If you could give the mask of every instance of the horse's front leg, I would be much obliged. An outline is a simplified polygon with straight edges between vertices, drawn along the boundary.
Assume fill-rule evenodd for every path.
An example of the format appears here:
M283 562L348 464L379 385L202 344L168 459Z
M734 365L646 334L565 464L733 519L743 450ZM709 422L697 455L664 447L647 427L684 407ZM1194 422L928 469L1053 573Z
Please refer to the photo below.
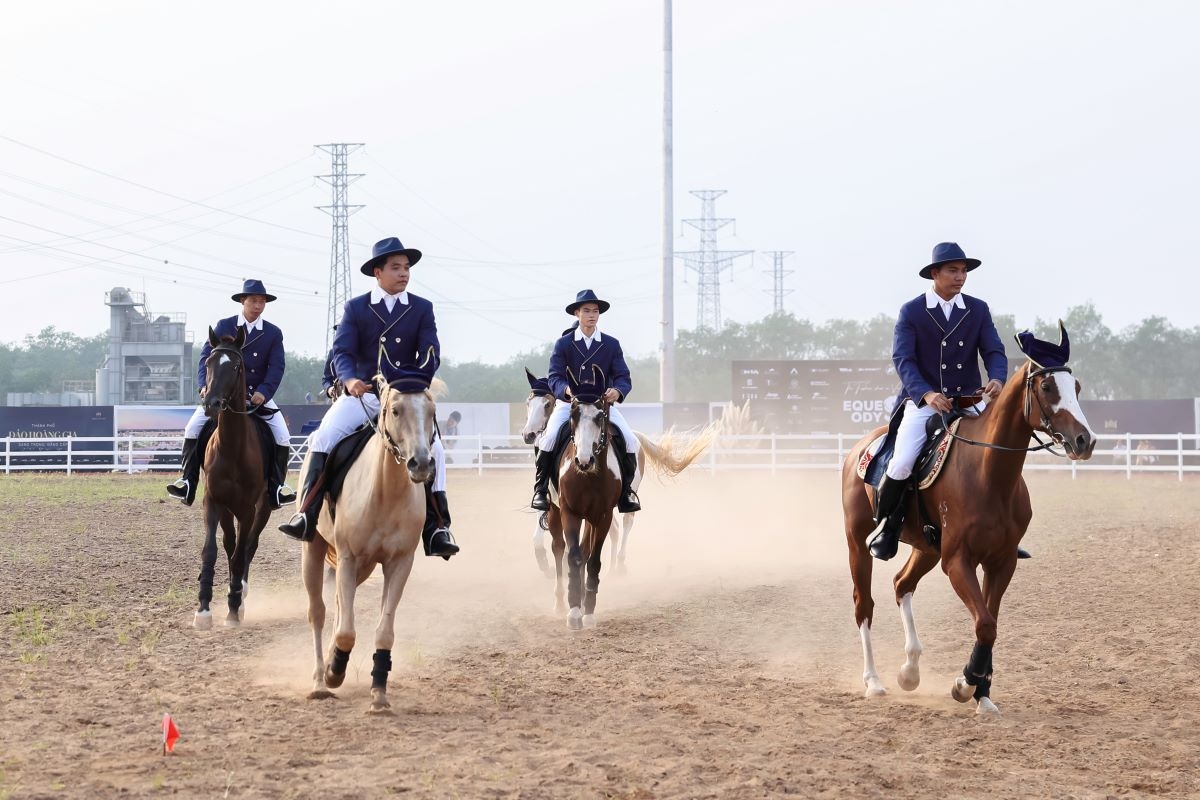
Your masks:
M920 684L919 659L924 650L917 634L912 606L912 597L918 582L926 574L938 563L940 556L913 548L904 567L894 578L894 590L905 634L905 649L906 661L899 671L898 684L905 691L915 690Z
M595 537L591 544L590 552L587 561L587 579L585 589L583 610L584 614L582 621L584 628L591 628L596 626L595 611L602 564L601 557L605 538L612 522L612 513L611 508L605 516L595 522L597 524L587 523L587 537Z
M309 699L322 699L334 696L325 683L325 663L322 646L323 630L326 614L326 609L323 597L324 580L323 575L327 550L327 541L319 535L303 545L302 556L302 573L303 581L308 597L308 619L313 638L315 664L313 672L313 689L308 696Z
M848 546L850 571L852 576L855 619L860 635L864 662L863 682L866 687L865 695L869 697L886 695L886 691L875 665L871 637L874 603L871 593L873 559L866 545L866 541L871 532L871 513L863 493L862 501L865 512L857 507L846 507L845 532Z
M545 539L548 528L546 522L546 512L540 512L536 519L532 538L534 555L542 574L547 577L553 577L546 554Z
M193 617L193 627L198 630L209 630L213 627L210 606L212 595L217 551L216 534L220 514L214 503L205 498L205 537L201 552L202 564L199 579L198 608Z
M391 657L394 641L395 612L414 563L414 555L411 551L406 556L395 559L383 565L384 586L381 601L381 612L375 635L375 651L373 657L372 682L371 689L372 701L367 713L392 715L390 703L387 696L387 680L392 664Z
M232 522L225 532L225 544L229 559L229 570L228 613L224 624L228 627L239 627L244 615L244 591L246 587L246 573L249 565L247 542L254 520L253 508L249 512L240 514L237 519L237 528L234 532ZM222 527L226 527L223 514Z
M551 549L555 564L555 612L559 614L566 612L564 571L565 567L564 558L566 547L562 527L562 518L560 510L556 506L552 506L547 513L547 522L551 536Z
M583 572L584 560L581 544L581 535L582 519L574 514L564 510L561 515L563 519L568 575L567 585L568 625L571 630L581 630L583 626L582 617Z
M332 638L327 666L325 672L325 683L332 688L337 688L343 683L350 654L355 643L354 610L353 605L357 581L357 559L342 548L338 552L336 572L337 624Z
M621 514L619 547L617 547L616 561L614 565L616 575L625 575L627 571L626 562L626 553L632 528L636 517L634 513ZM615 533L617 529L616 516L609 533Z
M960 702L965 702L974 697L977 702L977 713L987 715L998 715L998 710L989 698L992 670L992 652L997 629L995 616L988 607L976 576L975 567L964 554L958 553L949 562L943 561L943 568L947 574L953 587L972 615L974 622L976 641L968 662L952 689L952 696Z

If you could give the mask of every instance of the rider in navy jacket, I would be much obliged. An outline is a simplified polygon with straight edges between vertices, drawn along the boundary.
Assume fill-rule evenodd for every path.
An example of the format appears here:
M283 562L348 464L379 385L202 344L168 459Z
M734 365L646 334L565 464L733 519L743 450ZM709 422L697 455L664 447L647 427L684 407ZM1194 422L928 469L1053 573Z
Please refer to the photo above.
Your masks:
M885 523L869 545L873 556L886 561L895 555L904 521L905 491L916 460L926 440L926 423L933 414L950 412L955 406L967 409L967 413L978 414L986 401L973 401L980 393L991 400L998 396L1007 375L1007 358L986 302L961 293L968 273L982 264L978 259L967 258L961 247L951 241L935 245L932 262L919 271L920 277L934 281L926 292L903 305L894 330L893 361L903 386L897 413L901 414L893 453L877 491L876 524ZM983 385L979 369L982 358L989 381Z
M440 349L432 303L407 291L410 268L421 259L421 251L406 247L395 237L376 242L371 259L364 263L359 271L376 279L377 287L348 301L336 330L331 357L334 373L344 388L309 439L310 461L298 513L279 529L287 535L305 541L312 539L326 489L322 477L327 456L338 442L379 413L379 402L371 382L377 372L390 382L400 376L411 377L418 374L431 381L440 363ZM426 484L427 514L423 537L426 555L448 558L460 551L449 529L450 517L445 489L445 451L439 436L430 450L436 465L432 484Z

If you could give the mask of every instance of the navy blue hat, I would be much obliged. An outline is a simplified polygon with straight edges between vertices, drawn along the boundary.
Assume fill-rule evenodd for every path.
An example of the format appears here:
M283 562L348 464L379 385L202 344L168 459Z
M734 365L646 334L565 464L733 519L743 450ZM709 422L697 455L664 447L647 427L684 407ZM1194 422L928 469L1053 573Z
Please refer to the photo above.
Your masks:
M609 303L598 298L592 289L586 289L577 293L576 301L566 306L566 313L573 315L580 306L589 303L594 303L598 305L600 314L605 313L610 307Z
M1037 339L1030 331L1024 331L1016 335L1019 348L1032 361L1040 368L1053 368L1066 366L1070 353L1069 338L1061 320L1059 321L1060 341L1057 345Z
M381 266L388 256L396 254L403 254L408 257L410 266L415 265L422 257L421 251L413 248L405 248L398 238L390 237L376 243L373 248L372 258L363 264L360 270L364 275L373 276L373 270L377 267Z
M573 322L571 326L564 330L561 335L563 336L572 335L574 331L578 329L579 325L578 319Z
M932 279L932 269L945 263L956 261L962 261L966 263L966 268L969 273L983 263L977 259L968 258L963 250L956 242L942 242L933 247L932 262L920 270L919 276L926 279Z
M252 295L261 295L265 297L267 302L275 301L277 297L267 292L264 285L261 280L255 279L245 279L242 291L231 296L233 301L241 303L245 297Z

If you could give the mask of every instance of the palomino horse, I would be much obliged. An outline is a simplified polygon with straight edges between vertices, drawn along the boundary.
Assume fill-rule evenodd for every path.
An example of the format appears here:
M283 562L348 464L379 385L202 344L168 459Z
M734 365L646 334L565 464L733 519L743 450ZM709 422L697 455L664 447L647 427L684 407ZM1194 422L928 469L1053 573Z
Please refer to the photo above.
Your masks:
M235 628L244 617L244 603L248 588L249 568L258 546L260 535L272 511L268 498L262 447L255 422L250 417L254 409L247 409L247 385L241 349L245 339L245 328L239 327L236 336L218 338L210 326L209 339L212 349L207 361L207 386L204 402L205 416L218 420L205 452L203 466L206 488L204 500L206 534L202 552L202 567L199 579L199 607L194 616L193 627L204 630L212 628L211 601L217 549L216 528L220 525L229 568L228 614L224 623Z
M317 535L303 546L302 573L309 600L309 617L315 653L314 686L309 699L332 697L331 690L344 682L349 655L355 643L354 600L357 587L371 575L377 563L382 566L383 588L380 619L376 627L369 713L391 714L387 693L396 610L419 547L426 510L424 483L432 478L434 466L431 449L435 428L435 404L428 379L404 378L389 384L377 375L375 381L381 399L377 430L349 469L337 503L326 503L317 522ZM322 641L326 610L323 595L323 567L327 562L334 568L337 604L334 630L327 659L323 654ZM306 457L303 472L310 468ZM330 513L336 505L336 520Z
M992 678L992 648L997 636L997 619L1002 597L1017 566L1018 547L1032 516L1029 495L1021 474L1027 452L1058 444L1070 460L1090 459L1096 442L1078 401L1079 386L1066 364L1070 352L1067 334L1060 322L1060 345L1039 341L1026 332L1017 337L1022 350L1031 359L1013 374L997 399L977 417L962 419L939 477L931 486L908 498L902 540L913 546L909 559L892 582L905 634L906 661L897 678L902 690L915 690L920 680L918 661L922 651L913 618L912 597L919 579L939 563L974 620L975 644L965 669L951 689L957 701L977 700L977 713L994 716L999 713L989 694ZM855 616L862 642L867 697L887 693L875 667L870 635L874 604L870 593L873 561L866 543L875 526L864 481L858 477L857 466L867 447L885 430L881 428L856 443L842 468L842 497L850 564L854 586ZM940 548L931 546L924 535L918 501L940 528ZM1033 448L1027 446L1040 430L1054 440ZM975 571L981 565L984 573L982 589Z
M544 516L551 536L556 573L556 611L565 611L563 582L564 553L567 557L567 583L568 625L572 630L593 627L603 545L614 523L614 510L621 487L619 457L611 448L612 427L608 419L609 403L584 391L590 387L603 386L602 377L596 384L571 384L575 395L571 403L570 438L558 464L558 486L550 485L551 506ZM670 433L655 442L635 430L640 444L639 469L634 485L639 483L644 464L649 461L661 475L678 475L706 449L716 434L716 427L710 426L691 441L681 454L675 452ZM531 396L526 405L531 418L547 415L555 400ZM530 444L547 422L545 418L528 420L522 435ZM583 565L587 564L586 594L583 585ZM531 385L537 380L527 372Z

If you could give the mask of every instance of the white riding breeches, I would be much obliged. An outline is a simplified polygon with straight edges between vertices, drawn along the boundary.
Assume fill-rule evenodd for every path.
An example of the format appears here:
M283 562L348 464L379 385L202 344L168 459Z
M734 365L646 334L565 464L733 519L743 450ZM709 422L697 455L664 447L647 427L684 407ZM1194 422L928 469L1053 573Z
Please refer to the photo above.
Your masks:
M911 400L906 400L903 417L898 427L894 451L886 470L888 477L898 480L905 480L910 477L916 460L926 440L926 422L938 412L929 405L919 407ZM965 411L968 416L977 416L986 405L986 398Z
M553 450L557 443L557 435L560 428L570 417L571 406L570 402L557 400L548 420L544 431L538 446L543 451ZM610 422L621 432L626 444L626 452L636 454L639 450L639 442L633 430L615 405L610 405L608 414Z
M277 413L262 418L269 426L276 444L282 446L291 444L289 431L283 417L282 413ZM206 420L203 405L196 407L184 430L184 437L193 439L198 437ZM269 400L263 407L270 409L279 409L274 400Z
M346 395L340 396L326 412L318 428L309 435L308 442L308 450L328 454L343 439L366 422L377 418L380 406L379 398L375 394L367 393L361 399ZM435 465L435 474L432 485L432 491L445 491L446 481L446 465L445 450L439 435L431 446L431 452Z

